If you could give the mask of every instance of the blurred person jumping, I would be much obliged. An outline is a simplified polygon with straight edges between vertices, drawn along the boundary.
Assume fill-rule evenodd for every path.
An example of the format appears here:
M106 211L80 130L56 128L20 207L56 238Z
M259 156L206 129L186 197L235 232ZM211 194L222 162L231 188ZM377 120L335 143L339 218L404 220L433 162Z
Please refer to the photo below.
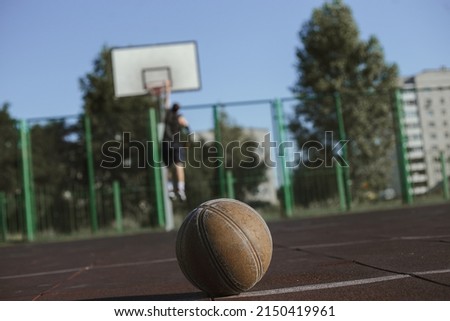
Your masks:
M189 133L188 121L179 113L180 107L179 103L175 103L170 107L169 95L166 95L165 108L165 125L162 143L162 157L165 164L169 168L168 183L168 189L169 197L173 200L177 198L182 201L186 201L185 184L185 175L184 170L186 158L186 142L181 139ZM170 86L167 85L166 91L170 91Z

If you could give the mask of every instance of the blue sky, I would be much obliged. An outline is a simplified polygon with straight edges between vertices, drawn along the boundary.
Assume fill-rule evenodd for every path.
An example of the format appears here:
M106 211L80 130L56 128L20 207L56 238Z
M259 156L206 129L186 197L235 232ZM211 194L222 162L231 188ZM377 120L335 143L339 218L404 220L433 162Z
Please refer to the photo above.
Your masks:
M312 9L323 4L321 0L233 0L222 1L202 0L181 1L169 0L40 0L0 0L0 104L8 101L11 105L10 113L17 118L28 118L77 114L83 109L78 80L92 70L92 63L103 46L122 46L194 40L198 43L202 84L201 91L174 94L172 99L187 105L246 100L267 99L290 96L290 88L296 80L295 63L295 48L300 45L297 35L303 23L310 18ZM450 67L450 0L346 0L351 7L363 40L374 34L381 42L388 62L396 62L404 76L443 66ZM237 122L257 127L266 126L268 114L266 107L261 115L253 109L235 109L233 117ZM206 111L186 112L194 130L203 129L210 126L210 114Z

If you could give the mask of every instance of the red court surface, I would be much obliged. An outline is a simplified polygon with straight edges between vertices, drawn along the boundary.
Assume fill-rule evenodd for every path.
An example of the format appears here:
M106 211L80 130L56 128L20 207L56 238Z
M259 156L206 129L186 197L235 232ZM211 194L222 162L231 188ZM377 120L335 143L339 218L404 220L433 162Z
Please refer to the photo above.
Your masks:
M273 239L274 251L270 268L261 281L251 290L236 296L217 298L210 298L190 284L179 269L175 256L175 246L176 232L144 234L45 244L19 244L0 247L0 300L238 300L436 300L445 301L450 300L450 204L422 207L409 207L386 211L274 222L268 223Z

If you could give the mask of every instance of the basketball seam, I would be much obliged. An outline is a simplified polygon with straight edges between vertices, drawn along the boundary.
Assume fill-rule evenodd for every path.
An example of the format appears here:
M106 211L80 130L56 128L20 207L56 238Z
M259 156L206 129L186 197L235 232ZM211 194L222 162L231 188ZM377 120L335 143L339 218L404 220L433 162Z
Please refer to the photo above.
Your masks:
M206 248L210 258L214 266L218 272L220 276L227 286L234 291L239 293L244 290L232 281L227 270L218 262L216 255L217 254L211 246L209 242L208 234L204 225L204 221L205 215L206 210L211 210L211 208L206 208L205 206L199 214L199 230L200 236Z
M256 217L261 221L264 228L268 233L269 236L272 242L271 235L270 231L266 223L262 217L257 213ZM252 207L245 203L232 199L229 200L229 201L240 205L248 208L250 211L255 212L255 211Z
M252 207L247 204L234 199L233 199L221 198L223 199L218 199L206 202L204 203L211 206L218 201L225 200L228 202L230 202L238 204L241 206L243 206L250 210L250 211L255 212L255 211ZM266 223L262 217L257 213L257 217L263 224L264 228L268 234L271 242L272 244L272 239L270 231Z
M181 242L185 241L184 240L184 235L188 225L188 221L193 218L188 217L184 223L181 227L178 233L182 232L179 236L179 240L177 240L176 253L178 258L179 255L181 257L177 260L185 277L193 284L199 288L201 288L196 280L193 279L188 271L188 270L185 264L184 265L183 252L181 246Z
M221 217L238 231L240 236L242 240L244 240L246 244L248 244L253 260L255 263L257 276L256 277L256 282L254 282L254 284L261 279L262 275L262 263L252 243L248 240L247 236L241 228L233 221L218 209L212 207L208 209L210 210L218 215L222 216ZM231 281L239 284L239 282L230 276L231 277L228 277L233 279L229 281ZM240 287L243 291L242 287Z

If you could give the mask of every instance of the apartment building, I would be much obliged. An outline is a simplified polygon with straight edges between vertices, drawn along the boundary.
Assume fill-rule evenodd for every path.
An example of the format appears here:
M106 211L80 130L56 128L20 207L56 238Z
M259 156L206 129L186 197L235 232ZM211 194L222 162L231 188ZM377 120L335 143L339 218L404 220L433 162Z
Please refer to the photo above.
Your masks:
M415 195L422 194L433 188L442 181L440 161L440 152L444 152L448 167L450 162L450 69L444 67L436 70L426 70L414 76L402 79L402 97L405 117L404 120L407 143L408 160L410 165L410 181Z

